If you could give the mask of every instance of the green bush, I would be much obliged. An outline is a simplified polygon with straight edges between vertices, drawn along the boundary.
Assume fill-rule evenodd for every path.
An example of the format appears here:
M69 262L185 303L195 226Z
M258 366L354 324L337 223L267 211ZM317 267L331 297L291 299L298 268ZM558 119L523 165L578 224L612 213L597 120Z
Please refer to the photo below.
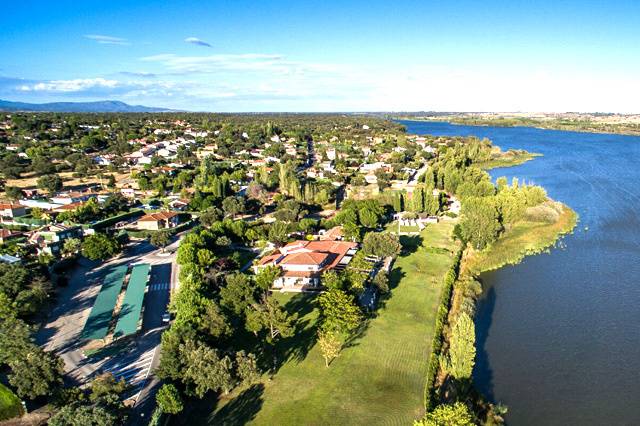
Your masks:
M15 417L20 416L24 413L23 407L19 398L8 388L0 383L0 421L10 419Z

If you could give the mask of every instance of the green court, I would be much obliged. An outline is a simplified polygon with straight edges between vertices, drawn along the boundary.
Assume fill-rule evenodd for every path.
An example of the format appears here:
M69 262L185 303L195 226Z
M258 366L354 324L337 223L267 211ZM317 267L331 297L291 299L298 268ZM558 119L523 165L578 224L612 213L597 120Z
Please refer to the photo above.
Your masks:
M104 279L102 287L96 299L93 307L81 335L82 339L102 339L107 335L109 326L116 303L127 273L128 266L124 265L113 268Z
M120 311L114 334L115 338L121 337L133 334L137 331L139 319L142 309L145 291L148 279L150 268L150 264L140 264L133 266L122 307Z

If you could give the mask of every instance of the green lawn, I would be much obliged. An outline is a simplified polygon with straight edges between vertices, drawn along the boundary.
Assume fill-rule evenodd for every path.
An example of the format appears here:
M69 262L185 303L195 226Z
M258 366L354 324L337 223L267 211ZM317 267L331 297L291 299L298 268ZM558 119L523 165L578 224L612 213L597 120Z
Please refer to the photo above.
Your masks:
M22 405L20 399L8 388L0 383L0 421L12 418L21 415L23 411Z
M385 226L385 231L395 233L399 232L398 231L398 225L397 221L395 221ZM418 232L420 231L418 226L407 226L401 225L400 228L400 232Z
M424 383L442 277L452 262L454 246L449 237L454 226L450 223L441 223L428 226L421 236L403 237L405 245L413 250L397 260L392 275L392 293L379 309L377 317L370 320L364 332L353 341L327 369L318 348L313 345L318 312L313 305L313 295L277 295L288 309L300 312L303 326L296 337L285 343L281 349L286 354L286 362L271 379L221 401L211 415L197 420L217 425L250 423L258 425L387 424L405 425L422 415Z

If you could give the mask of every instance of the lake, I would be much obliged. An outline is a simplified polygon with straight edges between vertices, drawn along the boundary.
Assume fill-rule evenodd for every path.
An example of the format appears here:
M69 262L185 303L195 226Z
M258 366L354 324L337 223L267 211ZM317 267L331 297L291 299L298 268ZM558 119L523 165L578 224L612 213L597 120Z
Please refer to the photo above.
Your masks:
M570 132L519 127L513 128L460 126L443 123L401 121L412 134L453 135L487 137L503 149L516 148L544 154L540 157L517 167L491 170L491 175L513 177L543 186L551 197L572 207L581 216L574 234L564 237L559 247L546 254L527 257L521 264L483 274L484 294L479 302L476 320L478 351L474 377L477 387L492 400L508 405L507 425L625 425L640 424L640 184L640 137Z

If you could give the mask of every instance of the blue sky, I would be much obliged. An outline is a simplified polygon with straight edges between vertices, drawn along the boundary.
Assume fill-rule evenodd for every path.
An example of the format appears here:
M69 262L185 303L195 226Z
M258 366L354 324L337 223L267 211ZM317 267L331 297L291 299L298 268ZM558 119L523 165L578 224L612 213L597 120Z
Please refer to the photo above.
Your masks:
M0 17L0 99L36 102L117 99L128 103L192 110L219 111L365 111L388 110L493 111L585 111L640 112L640 2L628 1L386 1L155 1L24 1L5 6Z

